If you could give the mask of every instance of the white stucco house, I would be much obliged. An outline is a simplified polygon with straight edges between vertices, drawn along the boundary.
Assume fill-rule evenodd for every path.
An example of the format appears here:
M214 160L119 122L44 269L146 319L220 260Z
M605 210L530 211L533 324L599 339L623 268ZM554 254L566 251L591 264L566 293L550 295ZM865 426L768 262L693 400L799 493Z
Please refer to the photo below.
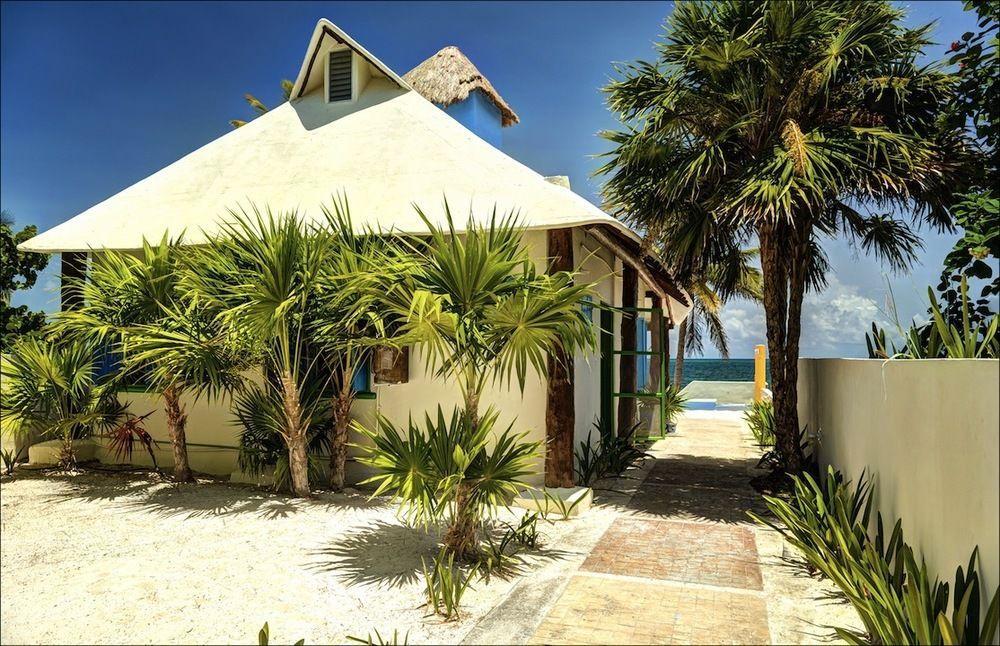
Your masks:
M445 197L456 212L487 220L493 211L517 211L526 229L525 243L541 269L547 266L549 233L571 234L574 259L583 280L594 281L603 304L638 308L641 323L638 347L621 348L620 335L634 320L598 306L590 313L600 332L602 353L574 358L572 424L577 443L586 437L597 417L615 417L616 392L635 390L636 351L654 359L639 362L652 376L639 375L639 384L656 391L662 339L687 314L688 300L656 258L642 253L638 234L571 190L564 179L545 177L500 151L500 128L517 123L517 116L480 72L456 48L447 48L402 77L331 22L319 20L307 44L289 101L194 151L157 172L21 245L22 250L62 255L64 275L85 270L87 256L106 249L135 250L146 240L184 233L186 244L196 244L217 233L228 209L253 202L277 210L296 209L303 219L322 217L319 207L337 193L346 194L356 224L403 234L426 232L412 205L418 203L430 218L442 217ZM392 385L370 383L352 413L362 418L377 411L399 421L441 404L448 407L459 401L455 387L424 373L422 361L411 353L408 381ZM193 469L221 475L234 473L238 433L225 402L188 402L187 440ZM542 377L531 376L523 393L496 388L484 398L537 437L545 437L547 389ZM132 392L124 396L139 414L161 407L152 395ZM168 439L162 411L146 420L155 440ZM169 444L163 442L160 465L170 465ZM112 459L99 447L97 458Z

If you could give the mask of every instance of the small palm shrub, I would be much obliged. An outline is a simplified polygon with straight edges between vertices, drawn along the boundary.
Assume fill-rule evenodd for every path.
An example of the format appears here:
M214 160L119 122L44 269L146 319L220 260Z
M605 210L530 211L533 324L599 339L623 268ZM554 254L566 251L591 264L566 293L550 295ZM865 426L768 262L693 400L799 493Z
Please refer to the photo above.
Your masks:
M682 390L671 385L667 385L664 400L664 415L668 424L673 424L678 417L682 414L685 408L688 398L687 396L683 394Z
M432 561L430 566L422 559L423 572L428 606L432 609L433 613L442 616L446 621L460 618L460 605L462 597L469 586L471 578L465 574L455 562L455 554L443 547L438 554Z
M436 418L425 415L423 429L411 420L406 431L396 429L390 420L380 416L373 430L355 422L355 428L369 441L356 446L360 451L359 462L375 468L379 473L363 482L378 485L373 496L388 492L401 502L403 512L411 522L426 524L444 520L447 526L444 545L458 558L475 559L479 549L479 534L484 521L496 506L508 507L510 498L530 487L524 479L534 473L534 462L538 457L540 443L525 440L526 433L514 433L510 425L500 433L495 431L499 413L491 407L476 423L457 407L448 419L439 405Z
M354 643L365 644L369 646L404 646L408 645L408 632L401 637L395 628L390 636L387 634L384 638L376 628L373 633L369 633L365 638L348 635L347 640Z
M61 343L37 337L22 337L0 361L0 428L5 433L27 437L37 434L42 437L61 440L60 467L73 468L77 465L72 441L88 438L103 431L115 428L124 420L127 406L117 400L114 385L109 382L99 382L96 376L95 345L76 341Z
M762 448L774 446L775 442L775 422L773 405L771 401L762 400L752 402L745 413L744 418L758 446Z
M0 452L0 459L2 459L4 476L12 476L14 468L17 461L19 452L16 452L12 449L2 449Z
M807 474L793 478L793 492L789 501L765 496L766 504L776 520L767 519L752 513L748 514L757 522L776 529L803 554L810 566L830 579L857 611L865 628L864 633L837 627L836 633L850 644L990 644L1000 618L1000 596L995 594L984 616L980 614L982 588L977 568L978 550L974 550L967 570L959 568L956 574L952 611L948 613L950 592L948 584L931 578L923 561L918 564L912 548L904 542L901 521L897 521L887 541L878 515L873 539L868 532L872 504L870 483L863 474L853 489L840 473L830 468L824 484L820 485Z

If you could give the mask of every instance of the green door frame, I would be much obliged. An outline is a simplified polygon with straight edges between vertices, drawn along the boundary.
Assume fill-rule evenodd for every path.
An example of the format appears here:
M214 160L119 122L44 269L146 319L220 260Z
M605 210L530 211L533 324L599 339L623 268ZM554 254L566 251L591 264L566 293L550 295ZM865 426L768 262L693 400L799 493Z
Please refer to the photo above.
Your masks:
M668 383L666 379L668 359L666 326L661 308L620 307L612 309L602 302L601 317L601 402L602 420L611 419L614 399L623 397L634 398L656 399L659 403L659 434L649 436L657 438L665 437L667 428L665 413ZM643 355L659 357L659 389L655 392L615 392L613 384L613 359L614 355ZM615 350L613 335L613 315L615 311L623 313L650 313L653 319L652 324L661 330L658 347L648 350ZM605 333L610 340L606 341Z

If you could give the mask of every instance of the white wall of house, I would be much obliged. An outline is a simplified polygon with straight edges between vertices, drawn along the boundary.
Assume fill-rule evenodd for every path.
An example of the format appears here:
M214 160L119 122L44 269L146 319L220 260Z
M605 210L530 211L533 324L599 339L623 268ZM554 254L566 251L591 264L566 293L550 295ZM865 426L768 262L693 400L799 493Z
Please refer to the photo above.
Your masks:
M802 359L800 363L799 396L800 423L815 433L821 467L832 465L854 480L865 469L875 477L875 503L889 529L901 517L906 541L925 555L930 572L953 584L955 568L966 565L972 549L978 544L986 586L990 594L1000 585L1000 405L1000 360L904 360Z

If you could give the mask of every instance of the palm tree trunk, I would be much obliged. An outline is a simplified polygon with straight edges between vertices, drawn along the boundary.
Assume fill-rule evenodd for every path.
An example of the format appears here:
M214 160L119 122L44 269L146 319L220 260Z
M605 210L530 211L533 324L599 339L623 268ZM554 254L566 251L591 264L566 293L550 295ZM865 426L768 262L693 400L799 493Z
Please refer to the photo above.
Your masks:
M175 386L169 386L162 393L164 401L169 436L171 442L174 462L173 477L176 482L192 482L193 478L188 459L186 444L186 425L187 415L184 407L180 402L181 391Z
M673 383L674 389L679 390L683 380L684 360L686 348L686 341L688 325L688 318L685 318L681 323L678 329L678 334Z
M546 487L570 487L574 486L573 445L575 428L574 357L559 347L547 355L546 394L546 439L544 483ZM574 271L572 228L547 230L547 247L551 271Z
M301 403L297 386L292 375L287 372L281 377L286 439L289 456L289 471L294 495L300 497L310 497L311 493L308 480L307 428L302 419Z
M465 560L471 560L478 550L478 520L473 513L469 502L470 486L463 482L458 485L456 492L454 515L443 538L443 542L450 552L457 558Z
M333 411L333 422L331 426L330 447L330 487L337 491L342 490L345 484L348 432L350 421L350 414L353 397L350 382L345 380L344 384L334 400Z
M790 413L796 406L794 388L790 391L786 376L788 307L789 275L787 258L782 254L787 253L787 238L783 238L785 231L772 226L761 226L758 231L763 282L763 292L775 419L776 444L782 460L781 469L795 474L802 464L796 462L798 432L796 428L797 421L790 419Z

